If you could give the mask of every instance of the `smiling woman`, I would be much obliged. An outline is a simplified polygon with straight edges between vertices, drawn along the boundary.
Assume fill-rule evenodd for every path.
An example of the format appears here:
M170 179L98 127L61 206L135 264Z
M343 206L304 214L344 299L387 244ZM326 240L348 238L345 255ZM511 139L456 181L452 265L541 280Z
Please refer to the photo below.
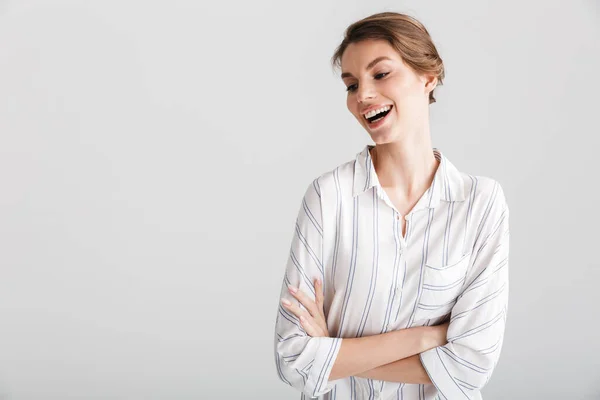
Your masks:
M302 392L302 398L341 399L481 399L480 390L489 380L497 362L503 342L508 296L508 208L502 187L492 178L472 175L459 171L441 150L432 147L429 123L429 106L436 101L432 92L444 79L443 63L424 25L404 14L388 12L372 15L349 26L331 61L339 68L347 93L347 107L376 144L365 146L354 158L315 178L306 189L297 217L283 282L275 329L275 361L280 380Z
M341 59L348 46L352 44L368 40L384 40L396 51L406 65L418 73L435 75L438 80L437 84L442 85L445 74L443 62L425 26L412 17L403 14L383 12L356 22L347 28L345 38L336 50L331 60L333 67L341 67ZM366 70L371 70L379 61L391 59L385 56L381 56L374 59L366 66ZM433 89L429 93L429 103L436 102ZM350 72L343 72L341 75L342 79L349 77L354 78ZM355 91L354 87L348 87L348 91Z

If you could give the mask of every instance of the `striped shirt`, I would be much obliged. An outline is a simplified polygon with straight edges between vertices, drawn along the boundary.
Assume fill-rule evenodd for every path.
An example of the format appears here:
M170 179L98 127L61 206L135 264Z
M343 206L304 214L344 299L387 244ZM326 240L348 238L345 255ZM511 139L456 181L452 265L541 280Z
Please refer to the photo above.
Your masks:
M280 297L300 304L286 289L290 283L315 300L314 277L323 279L324 309L330 337L312 337L306 334L296 316L279 304L275 325L274 352L277 370L280 380L302 392L301 399L318 398L323 400L402 399L481 399L480 389L487 383L498 360L503 342L508 296L509 211L501 185L490 177L474 176L461 172L435 147L432 152L440 162L431 185L406 217L406 234L402 233L399 213L379 183L369 151L373 146L368 144L355 158L316 178L308 185L299 208L282 285ZM437 325L450 320L446 344L420 353L420 359L433 384L407 384L352 376L332 381L329 376L343 339L367 336L418 326Z

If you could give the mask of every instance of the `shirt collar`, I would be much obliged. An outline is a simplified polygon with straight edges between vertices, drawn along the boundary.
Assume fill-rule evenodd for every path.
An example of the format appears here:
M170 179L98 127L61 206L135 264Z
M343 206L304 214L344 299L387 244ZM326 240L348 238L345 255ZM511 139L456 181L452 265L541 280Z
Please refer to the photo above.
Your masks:
M460 172L444 155L438 148L433 148L434 155L440 162L431 185L424 194L419 201L426 207L433 208L437 206L441 199L448 202L457 201L464 201L466 197L464 191L464 182ZM373 187L378 191L382 191L372 160L369 150L376 146L367 144L364 149L356 156L354 167L353 195L356 196L361 194Z

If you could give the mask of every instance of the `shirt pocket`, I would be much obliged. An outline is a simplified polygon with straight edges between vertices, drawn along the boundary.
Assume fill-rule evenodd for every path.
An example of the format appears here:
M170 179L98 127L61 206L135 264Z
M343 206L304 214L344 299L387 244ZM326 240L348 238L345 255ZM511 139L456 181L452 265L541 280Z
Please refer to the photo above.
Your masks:
M471 252L461 255L460 259L449 264L440 266L427 262L424 268L422 289L417 308L418 309L417 316L418 319L429 319L436 318L448 315L451 311L455 303L463 288L467 269L470 260Z

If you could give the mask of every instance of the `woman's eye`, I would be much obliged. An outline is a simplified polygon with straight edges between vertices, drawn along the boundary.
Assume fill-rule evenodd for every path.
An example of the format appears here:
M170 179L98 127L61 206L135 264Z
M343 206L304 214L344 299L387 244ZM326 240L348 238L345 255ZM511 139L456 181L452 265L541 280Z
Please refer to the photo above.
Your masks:
M380 73L375 75L375 79L379 80L382 79L390 73ZM355 84L348 86L346 89L347 92L354 92L356 89L357 84Z

